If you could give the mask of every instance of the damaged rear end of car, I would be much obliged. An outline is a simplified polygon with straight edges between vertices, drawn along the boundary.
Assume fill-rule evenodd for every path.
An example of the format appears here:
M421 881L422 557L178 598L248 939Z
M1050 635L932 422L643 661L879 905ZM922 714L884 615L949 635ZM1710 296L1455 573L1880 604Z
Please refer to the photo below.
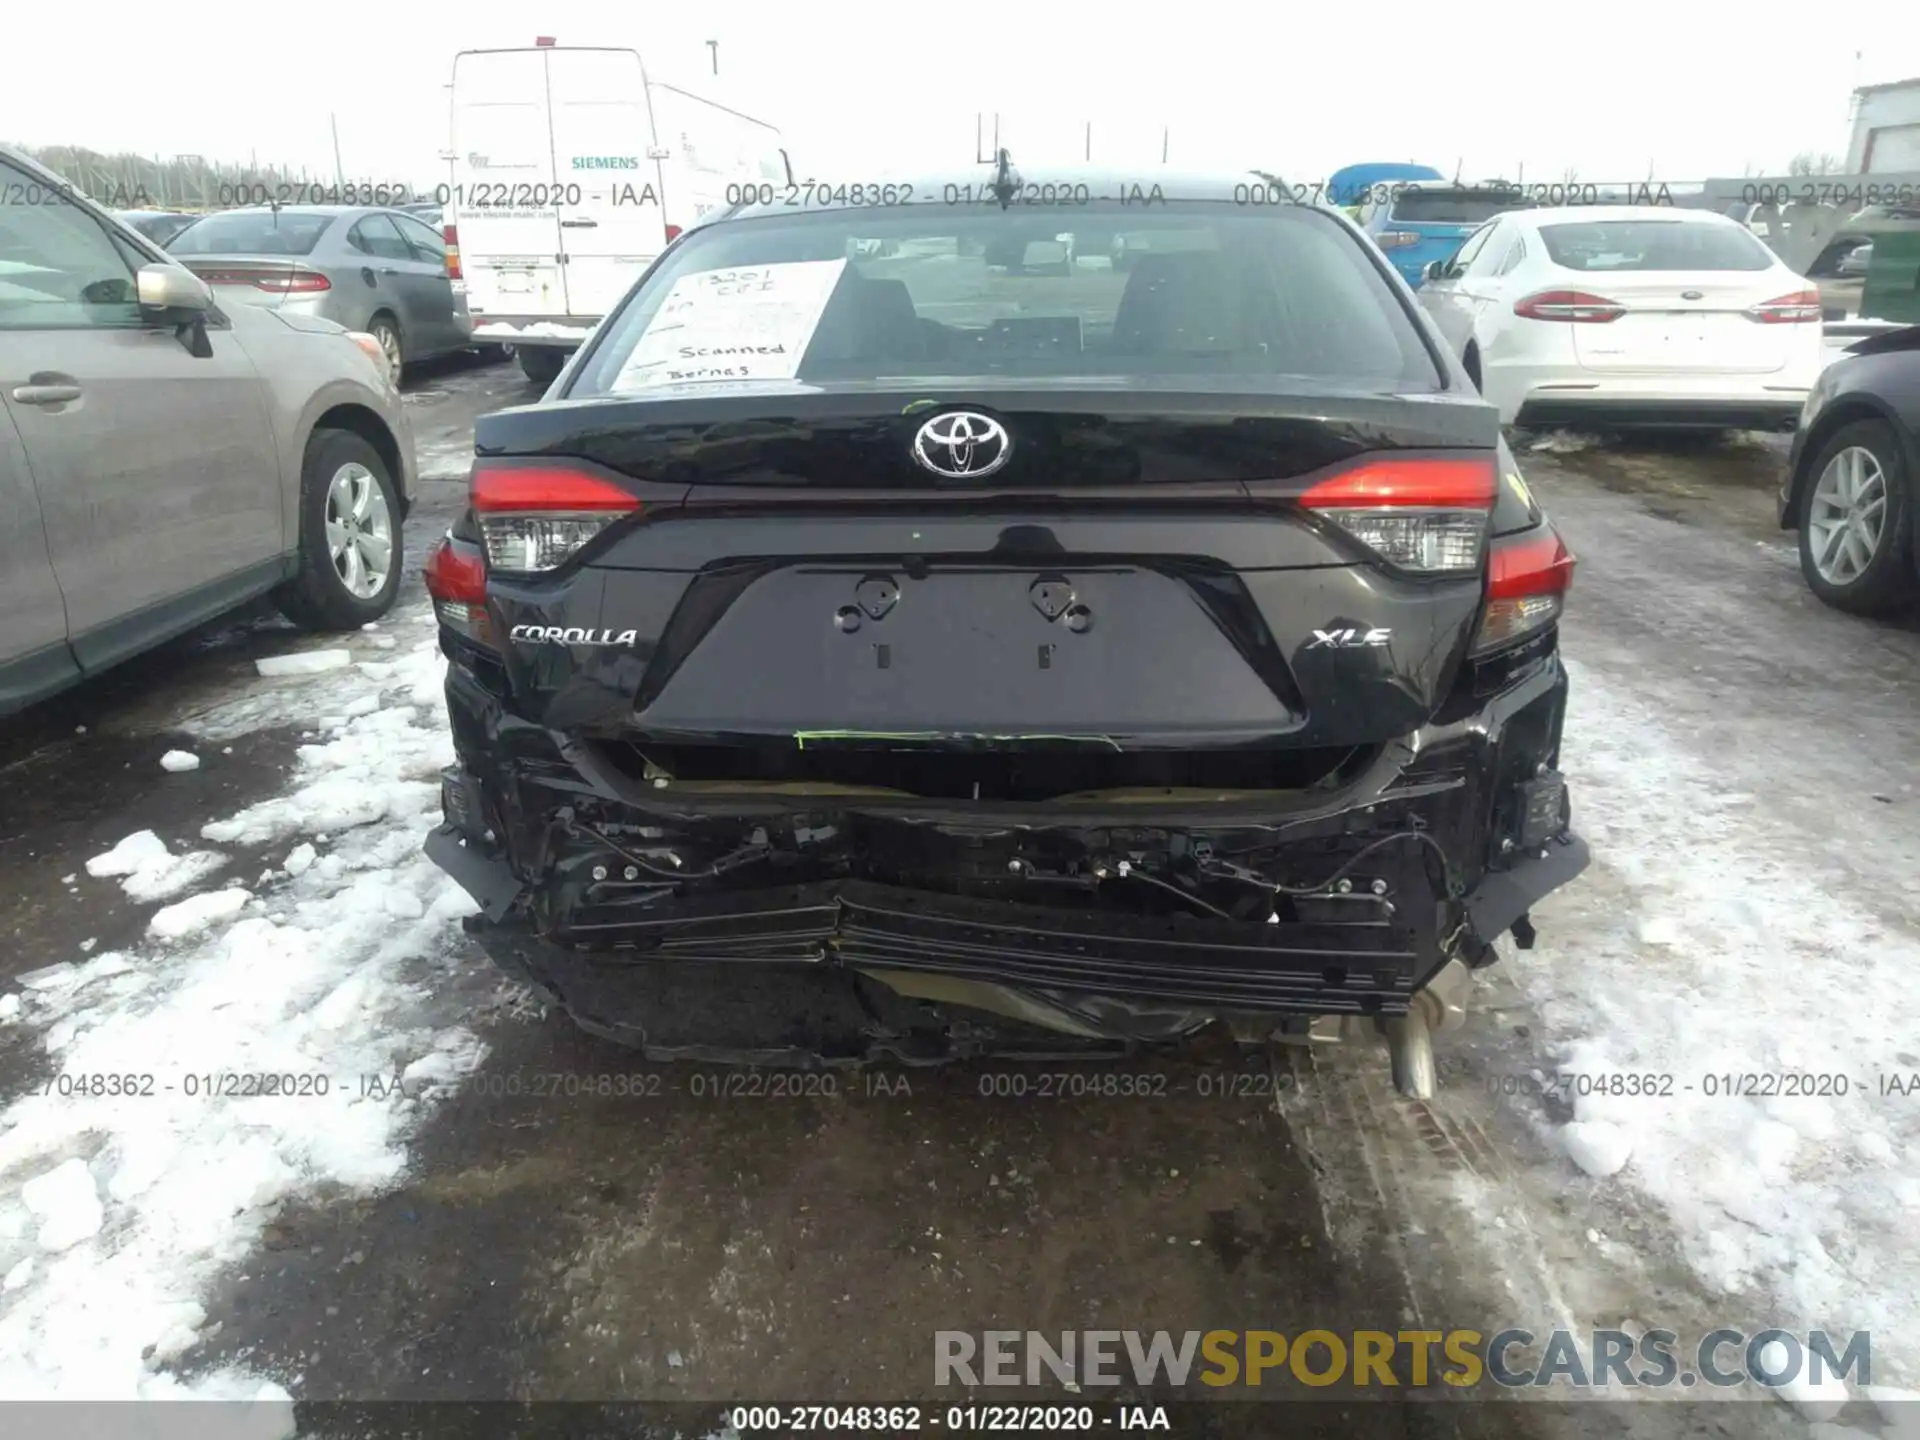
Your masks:
M1460 383L1351 224L1316 210L1259 218L1196 196L1142 216L1119 205L891 208L881 214L739 215L685 238L602 329L564 397L481 420L468 511L430 557L456 751L429 851L481 904L468 926L502 968L565 1007L582 1026L658 1056L783 1065L1113 1054L1222 1027L1247 1044L1383 1032L1402 1088L1431 1090L1431 1033L1458 1018L1468 977L1504 932L1531 943L1530 906L1585 865L1558 764L1566 691L1556 629L1573 562L1512 469L1493 411ZM1150 256L1138 266L1045 278L988 273L978 254L1027 231L1076 233L1076 254L1109 254L1116 233ZM1317 266L1314 287L1275 280Z

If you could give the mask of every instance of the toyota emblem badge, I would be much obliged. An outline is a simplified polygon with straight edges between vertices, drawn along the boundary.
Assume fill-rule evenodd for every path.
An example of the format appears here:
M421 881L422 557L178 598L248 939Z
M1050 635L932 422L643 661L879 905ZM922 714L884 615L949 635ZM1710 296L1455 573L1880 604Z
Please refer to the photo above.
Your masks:
M976 411L958 410L940 414L923 423L915 434L911 448L914 461L924 469L944 479L969 479L987 476L1001 469L1012 456L1012 440L1005 428L994 418Z

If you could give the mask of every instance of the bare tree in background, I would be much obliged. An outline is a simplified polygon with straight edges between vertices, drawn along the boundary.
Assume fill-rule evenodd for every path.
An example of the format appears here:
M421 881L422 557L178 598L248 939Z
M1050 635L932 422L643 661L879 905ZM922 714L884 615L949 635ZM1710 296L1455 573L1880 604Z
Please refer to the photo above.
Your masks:
M76 190L114 209L210 210L246 204L262 191L271 198L283 187L333 186L333 177L311 174L305 167L213 161L197 155L177 155L169 159L126 152L104 153L79 146L19 146L15 147L68 181ZM367 177L377 183L406 183L403 177ZM413 186L412 193L431 198L434 188Z
M1787 171L1790 176L1821 176L1844 174L1845 158L1830 152L1803 151L1797 154L1790 160Z

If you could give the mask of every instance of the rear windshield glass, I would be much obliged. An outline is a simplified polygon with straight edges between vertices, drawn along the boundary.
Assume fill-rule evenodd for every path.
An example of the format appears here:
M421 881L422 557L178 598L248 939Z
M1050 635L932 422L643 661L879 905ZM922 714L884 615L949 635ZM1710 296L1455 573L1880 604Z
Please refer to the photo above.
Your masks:
M1077 207L1017 206L1005 212L934 204L741 218L694 231L643 283L567 393L578 396L711 381L878 381L999 377L1127 383L1147 376L1216 377L1278 389L1299 378L1344 389L1434 391L1442 384L1406 308L1351 233L1311 206L1250 213L1224 203L1126 205L1098 202Z
M1479 225L1499 214L1525 207L1519 195L1495 192L1415 190L1403 193L1392 202L1392 219L1416 223Z
M280 213L264 210L218 214L201 218L180 232L167 246L175 255L256 254L309 255L326 229L332 224L335 217L326 215Z
M1656 220L1617 220L1545 225L1539 230L1552 262L1563 268L1582 271L1764 271L1774 264L1773 252L1743 227Z

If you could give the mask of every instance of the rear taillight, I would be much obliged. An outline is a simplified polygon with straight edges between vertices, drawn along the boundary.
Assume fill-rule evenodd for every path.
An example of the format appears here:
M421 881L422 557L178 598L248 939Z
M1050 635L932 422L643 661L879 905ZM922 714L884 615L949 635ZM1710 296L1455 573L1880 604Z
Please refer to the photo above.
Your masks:
M446 253L446 276L451 280L463 280L460 257L457 226L453 224L445 224L443 228L443 237Z
M677 239L683 233L682 227L672 224L665 225L665 240L670 243Z
M534 573L551 571L561 565L617 519L640 512L643 503L627 489L593 472L563 463L506 466L477 460L470 481L470 503L484 535L488 566L494 570Z
M1775 298L1750 308L1745 312L1751 320L1765 324L1798 323L1812 323L1823 321L1823 306L1820 294L1816 289L1806 289Z
M1471 650L1477 655L1495 650L1538 632L1559 619L1577 562L1550 523L1535 529L1495 540L1489 550L1487 599Z
M1393 231L1381 231L1374 236L1376 244L1383 249L1404 248L1418 243L1422 238L1419 232Z
M280 294L306 294L324 292L332 288L326 275L315 272L294 272L292 273L264 274L252 277L251 283L263 291Z
M450 531L442 537L429 552L423 570L424 581L441 623L483 644L492 644L492 634L486 610L486 568L477 547L458 541Z
M1625 313L1625 307L1608 298L1576 290L1548 290L1523 298L1514 305L1514 314L1523 318L1544 321L1570 323L1610 323Z
M1498 490L1493 460L1418 458L1374 460L1313 485L1301 497L1300 504L1334 524L1394 566L1417 574L1437 576L1470 573L1478 568L1489 516Z

